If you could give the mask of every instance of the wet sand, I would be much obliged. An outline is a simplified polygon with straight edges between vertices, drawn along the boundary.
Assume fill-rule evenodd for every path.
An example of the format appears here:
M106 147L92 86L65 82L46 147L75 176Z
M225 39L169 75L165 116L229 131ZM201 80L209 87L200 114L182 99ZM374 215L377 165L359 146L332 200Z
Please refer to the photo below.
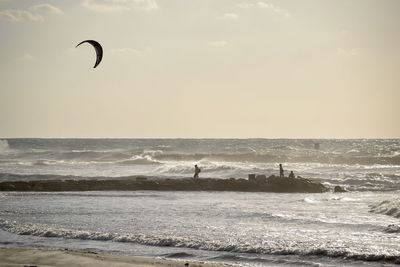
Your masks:
M28 266L47 267L51 266L64 267L70 266L105 267L111 266L118 267L167 267L185 267L185 263L189 262L189 267L223 267L228 265L197 262L193 262L181 260L172 260L158 259L130 256L121 256L104 253L85 251L59 250L26 249L9 248L0 248L0 266L8 266L12 267L17 266Z

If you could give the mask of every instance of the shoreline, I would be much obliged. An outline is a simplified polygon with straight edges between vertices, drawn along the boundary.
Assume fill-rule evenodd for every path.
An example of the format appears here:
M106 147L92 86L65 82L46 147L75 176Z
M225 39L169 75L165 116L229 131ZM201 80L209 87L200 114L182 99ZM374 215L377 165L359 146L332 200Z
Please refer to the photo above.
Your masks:
M189 263L189 267L221 267L234 266L222 263L207 263L202 261L182 260L176 260L164 259L136 256L117 255L105 252L97 252L82 250L56 249L55 250L30 248L0 248L0 266L48 266L67 267L71 266L106 267L110 266L121 267L163 267L167 266L174 267L185 267L185 263Z

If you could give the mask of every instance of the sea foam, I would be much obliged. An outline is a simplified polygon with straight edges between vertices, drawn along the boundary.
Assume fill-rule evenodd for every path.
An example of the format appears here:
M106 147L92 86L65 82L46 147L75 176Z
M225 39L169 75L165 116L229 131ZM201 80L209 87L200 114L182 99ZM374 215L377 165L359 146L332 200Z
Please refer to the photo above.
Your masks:
M49 227L48 225L27 223L21 224L14 221L9 221L0 219L0 228L9 232L21 235L26 235L72 239L106 241L133 243L152 246L188 248L202 250L241 253L283 255L316 256L325 256L358 260L391 262L400 263L398 255L393 255L388 251L380 251L380 253L376 253L356 251L351 248L347 249L343 248L335 248L318 244L311 246L302 246L305 244L297 244L293 243L285 245L280 242L269 242L270 247L258 246L252 246L248 244L233 244L211 240L197 239L193 237L180 237L176 236L150 235L123 233L116 233L92 231L79 230Z

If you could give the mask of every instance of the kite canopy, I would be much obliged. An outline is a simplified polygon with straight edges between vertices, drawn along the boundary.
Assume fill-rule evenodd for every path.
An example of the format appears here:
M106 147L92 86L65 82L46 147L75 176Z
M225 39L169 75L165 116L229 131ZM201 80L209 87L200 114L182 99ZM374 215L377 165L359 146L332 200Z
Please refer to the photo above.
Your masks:
M96 62L94 66L95 69L98 66L102 59L103 55L103 51L102 47L97 41L91 40L86 40L84 41L83 41L76 46L77 47L84 43L88 43L92 45L95 49L97 57L96 58Z

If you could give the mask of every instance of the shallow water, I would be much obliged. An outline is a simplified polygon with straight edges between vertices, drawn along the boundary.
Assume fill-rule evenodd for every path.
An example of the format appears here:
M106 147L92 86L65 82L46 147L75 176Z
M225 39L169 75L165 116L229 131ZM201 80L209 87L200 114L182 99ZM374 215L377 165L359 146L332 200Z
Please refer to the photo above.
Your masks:
M293 194L214 192L99 192L23 193L17 192L1 193L0 225L3 230L28 237L19 242L26 245L32 242L32 236L44 237L62 247L70 243L58 240L74 240L73 245L79 248L91 247L102 250L110 244L109 249L129 254L132 249L140 250L140 254L153 256L174 255L179 258L186 257L252 264L270 263L281 260L283 265L295 259L298 264L312 264L316 263L333 264L346 261L346 264L357 264L357 261L392 261L400 257L400 237L398 233L389 233L385 231L388 225L400 223L397 218L370 212L370 205L388 199L394 198L400 192L388 193L365 192L338 194ZM41 241L32 245L45 245L49 241ZM9 241L2 240L3 245Z

